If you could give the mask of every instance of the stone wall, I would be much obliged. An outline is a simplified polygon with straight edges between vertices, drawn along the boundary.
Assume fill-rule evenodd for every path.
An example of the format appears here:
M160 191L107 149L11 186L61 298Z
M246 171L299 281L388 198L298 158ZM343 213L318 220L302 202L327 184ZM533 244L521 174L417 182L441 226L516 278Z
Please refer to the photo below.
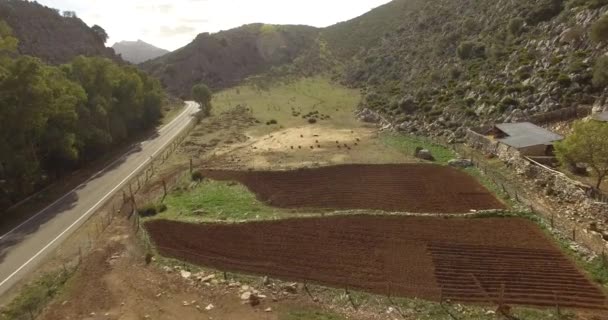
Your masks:
M468 145L481 151L485 154L491 154L500 159L516 175L514 179L501 178L501 183L509 183L516 192L515 198L533 208L551 222L558 229L573 240L598 254L608 253L608 203L598 201L591 196L591 187L569 178L565 175L524 157L515 149L488 139L488 138L473 131L469 130L466 136L466 140ZM486 166L483 170L492 177L492 169ZM476 162L480 163L484 162L484 158L478 158Z

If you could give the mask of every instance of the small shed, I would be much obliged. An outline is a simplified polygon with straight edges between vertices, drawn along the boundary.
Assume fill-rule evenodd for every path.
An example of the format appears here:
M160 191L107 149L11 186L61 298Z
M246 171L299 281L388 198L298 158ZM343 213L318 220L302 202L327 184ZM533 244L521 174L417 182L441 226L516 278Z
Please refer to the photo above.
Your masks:
M592 116L592 119L598 121L604 122L608 122L608 111L604 111L604 112L597 113Z
M521 123L508 123L498 124L493 127L490 132L498 142L517 149L522 155L529 156L553 156L553 143L562 140L563 137L541 127L535 125L529 122L523 122Z

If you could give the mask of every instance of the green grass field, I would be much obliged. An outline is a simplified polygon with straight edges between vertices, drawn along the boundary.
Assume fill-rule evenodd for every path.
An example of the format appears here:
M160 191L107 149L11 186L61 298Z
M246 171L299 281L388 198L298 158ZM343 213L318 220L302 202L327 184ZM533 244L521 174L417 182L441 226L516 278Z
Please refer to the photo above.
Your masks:
M288 83L277 83L267 89L262 89L250 84L228 89L215 94L213 100L213 112L217 114L230 109L238 105L247 106L251 109L254 116L263 123L273 120L277 121L277 125L263 126L268 128L260 129L264 133L280 127L294 127L308 124L307 120L301 117L316 110L319 114L330 116L328 120L319 120L318 124L329 124L338 128L349 128L357 125L354 112L361 98L359 91L341 86L324 77L301 78Z
M451 150L445 147L435 143L426 138L409 135L384 133L380 136L381 140L384 144L397 150L411 157L414 156L416 148L419 147L429 150L435 159L434 163L439 164L447 164L448 161L455 158L456 154Z
M256 199L254 194L241 184L218 181L206 180L189 188L185 186L169 194L164 201L167 210L156 215L154 219L166 219L195 222L212 221L233 221L256 220L271 219L283 216L288 212L268 206Z

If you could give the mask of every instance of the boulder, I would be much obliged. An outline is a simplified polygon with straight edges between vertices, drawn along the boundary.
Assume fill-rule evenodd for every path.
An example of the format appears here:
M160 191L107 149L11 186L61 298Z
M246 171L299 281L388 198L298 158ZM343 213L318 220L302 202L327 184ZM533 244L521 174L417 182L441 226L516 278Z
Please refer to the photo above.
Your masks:
M435 160L432 154L429 150L425 149L421 149L417 151L415 155L417 158L430 161L434 161Z
M459 168L465 168L473 166L473 162L469 159L453 159L448 161L448 165Z

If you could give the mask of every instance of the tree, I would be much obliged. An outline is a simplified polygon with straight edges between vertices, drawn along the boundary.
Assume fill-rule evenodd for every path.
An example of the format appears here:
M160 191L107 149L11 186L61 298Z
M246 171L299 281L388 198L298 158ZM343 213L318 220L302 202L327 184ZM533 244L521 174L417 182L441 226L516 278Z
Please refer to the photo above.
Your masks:
M485 45L481 43L477 42L467 41L463 41L457 49L457 54L461 59L466 60L478 58L485 58Z
M203 116L209 116L211 111L211 107L212 93L210 89L206 85L201 83L193 86L192 91L192 97L196 102L200 104L201 112Z
M608 15L604 15L597 21L593 24L591 28L590 35L591 39L596 42L603 42L608 40Z
M593 77L592 82L595 87L602 88L608 85L608 56L601 56L596 62L593 71Z
M18 41L13 35L12 30L8 24L4 21L0 20L0 53L5 52L15 52L17 49Z
M106 43L109 37L107 33L102 27L98 25L95 25L91 27L91 29L100 40L103 41L104 45Z
M604 179L608 176L608 124L600 121L591 120L589 121L579 121L574 124L572 133L564 140L555 144L557 157L562 165L572 165L578 163L586 163L593 171L597 177L597 181L596 188L599 188Z

